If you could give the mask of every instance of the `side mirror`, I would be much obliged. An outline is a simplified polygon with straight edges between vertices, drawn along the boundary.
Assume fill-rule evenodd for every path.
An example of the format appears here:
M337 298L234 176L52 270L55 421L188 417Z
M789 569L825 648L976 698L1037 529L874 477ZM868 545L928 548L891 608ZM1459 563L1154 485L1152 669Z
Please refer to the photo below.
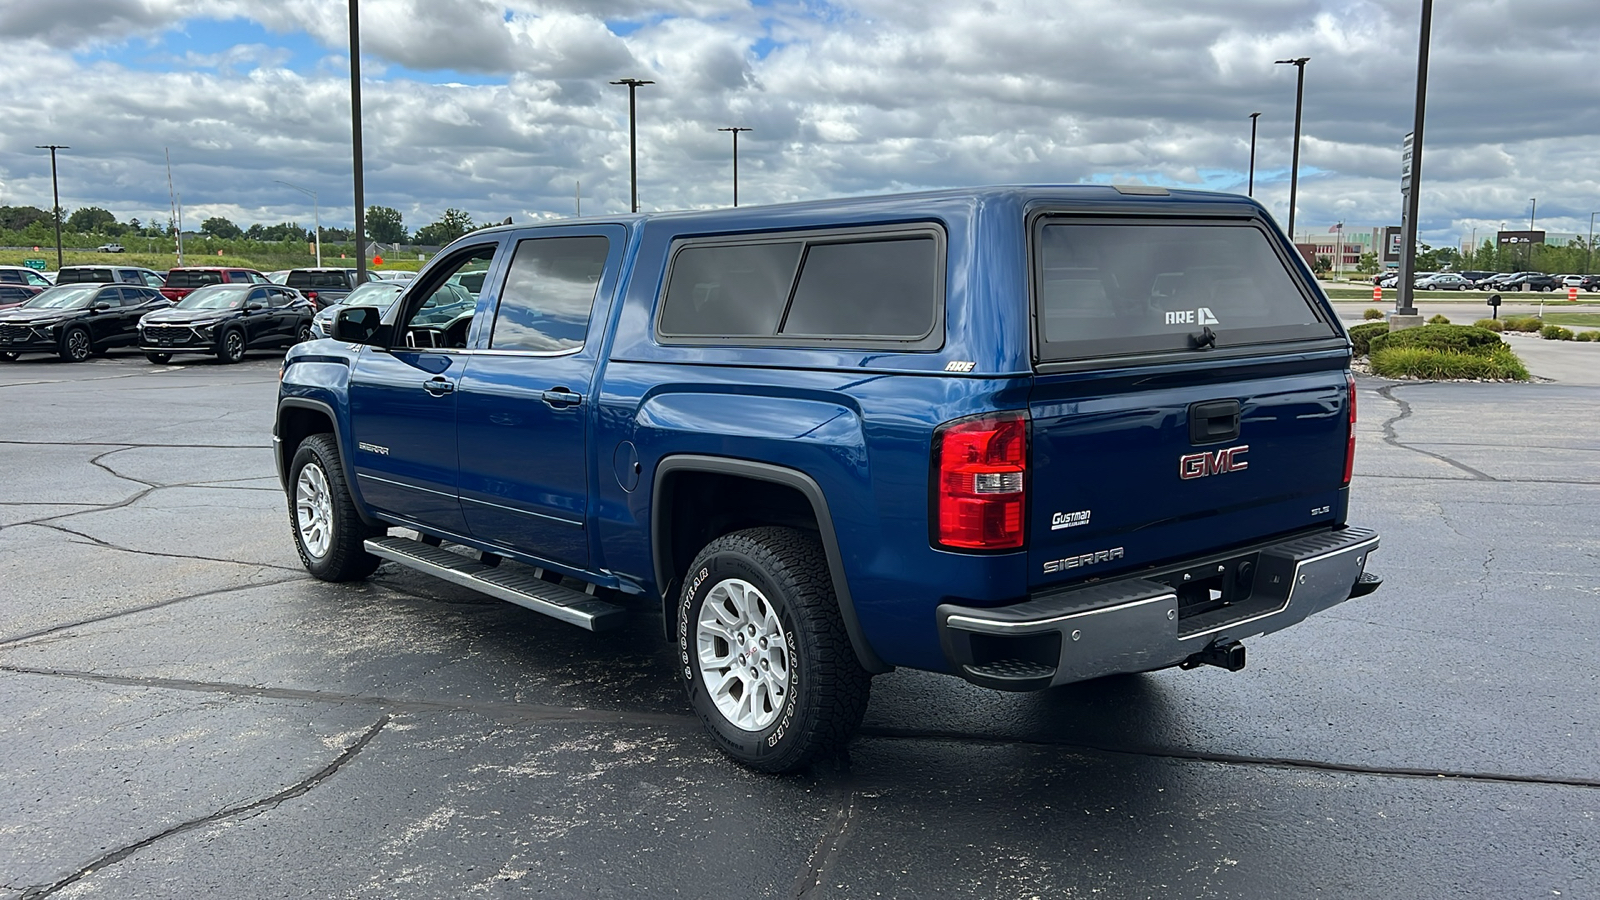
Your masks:
M92 305L91 310L96 312L111 309L111 304L107 301L97 301Z
M377 344L381 329L381 312L377 307L359 306L340 307L336 310L330 332L332 338L341 342L364 344Z
M258 301L254 301L246 304L246 311L249 312L259 311L265 308L264 304Z

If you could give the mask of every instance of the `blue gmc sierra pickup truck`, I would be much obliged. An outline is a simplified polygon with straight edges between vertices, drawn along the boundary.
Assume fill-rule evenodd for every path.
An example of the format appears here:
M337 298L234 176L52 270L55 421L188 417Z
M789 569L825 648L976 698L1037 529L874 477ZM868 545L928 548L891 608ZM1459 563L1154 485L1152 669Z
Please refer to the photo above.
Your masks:
M899 666L948 673L995 690L1033 690L1107 675L1210 664L1236 669L1244 664L1243 639L1278 630L1380 585L1365 569L1379 536L1346 523L1356 419L1349 338L1295 250L1258 204L1243 197L1152 187L1078 186L999 187L742 208L584 219L476 231L443 250L392 305L340 307L330 338L292 347L283 368L274 443L298 552L313 576L332 581L366 578L385 559L596 631L659 609L690 703L726 754L760 771L790 771L845 745L861 723L873 676ZM474 303L441 321L432 294L478 284Z

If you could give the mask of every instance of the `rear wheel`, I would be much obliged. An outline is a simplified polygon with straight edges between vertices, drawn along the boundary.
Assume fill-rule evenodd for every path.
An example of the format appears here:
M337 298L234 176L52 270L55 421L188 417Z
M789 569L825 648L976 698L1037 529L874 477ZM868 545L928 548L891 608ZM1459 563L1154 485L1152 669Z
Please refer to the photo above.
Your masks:
M871 676L858 663L840 613L824 552L815 537L794 529L763 526L719 537L706 546L691 565L678 608L679 669L691 704L723 751L746 766L765 772L788 772L844 748L860 726L870 693Z
M240 362L244 358L246 346L243 332L237 328L231 328L224 332L218 342L218 359L225 364L232 364Z
M366 552L363 545L366 538L381 534L383 530L363 524L348 490L335 440L330 434L314 434L303 441L297 448L289 469L289 517L299 556L309 572L321 580L338 582L363 579L380 565L380 559Z
M302 324L299 328L297 335L297 342L305 342L312 339L312 326L309 321Z
M161 365L169 363L172 357L171 353L149 352L145 354L148 361L154 364Z
M70 329L64 334L59 352L61 359L68 362L80 362L89 359L93 352L93 348L89 333L85 328L75 327Z

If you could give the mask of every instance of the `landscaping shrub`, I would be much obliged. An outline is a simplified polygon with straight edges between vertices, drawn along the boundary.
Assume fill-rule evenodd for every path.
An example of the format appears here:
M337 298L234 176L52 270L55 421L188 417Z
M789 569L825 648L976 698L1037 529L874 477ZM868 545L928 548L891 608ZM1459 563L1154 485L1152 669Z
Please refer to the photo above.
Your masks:
M1450 324L1450 320L1442 314L1436 314L1428 320L1428 324L1442 325L1446 325Z
M1466 379L1527 381L1529 376L1526 368L1510 348L1503 346L1486 354L1468 353L1417 346L1407 346L1388 349L1375 349L1371 356L1371 366L1374 373L1387 377L1433 379Z
M1363 313L1363 319L1368 321L1375 320L1380 320L1385 318L1385 314L1381 310L1373 308L1368 308Z
M1374 354L1380 350L1413 347L1485 355L1504 345L1500 335L1487 329L1470 326L1431 324L1375 336L1369 339L1369 352Z
M1582 342L1593 342L1600 341L1600 331L1593 330L1576 333L1575 340Z
M1537 332L1544 326L1542 320L1537 317L1510 317L1505 320L1505 330L1520 332Z
M1539 332L1542 339L1549 340L1560 340L1569 341L1574 339L1575 335L1571 330L1558 325L1550 324L1542 327Z
M1497 319L1480 319L1473 323L1474 327L1483 328L1498 333L1504 331L1504 323Z
M1388 323L1384 321L1366 323L1352 327L1349 331L1355 356L1366 356L1370 351L1370 340L1376 335L1388 333Z

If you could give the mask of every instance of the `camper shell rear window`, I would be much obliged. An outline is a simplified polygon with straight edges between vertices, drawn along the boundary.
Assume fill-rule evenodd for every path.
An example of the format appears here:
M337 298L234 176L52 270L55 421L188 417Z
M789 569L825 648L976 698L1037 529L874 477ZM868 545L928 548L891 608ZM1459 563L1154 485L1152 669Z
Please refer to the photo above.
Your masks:
M1269 233L1258 223L1245 220L1150 220L1039 216L1031 227L1036 345L1041 363L1258 344L1336 337L1339 333L1297 278Z

